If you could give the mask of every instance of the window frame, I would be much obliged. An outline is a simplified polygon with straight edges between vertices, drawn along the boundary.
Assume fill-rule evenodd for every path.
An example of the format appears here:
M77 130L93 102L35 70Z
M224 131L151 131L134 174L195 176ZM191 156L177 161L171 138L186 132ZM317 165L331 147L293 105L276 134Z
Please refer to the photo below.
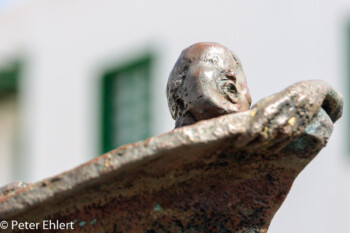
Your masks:
M150 101L151 95L150 91L151 85L151 74L153 67L154 56L151 52L132 60L119 65L117 65L109 69L102 75L101 83L101 97L102 101L101 122L101 141L100 152L105 153L118 147L121 146L120 143L115 144L116 139L114 129L114 118L116 115L116 109L113 105L114 89L114 85L112 85L116 78L121 74L130 73L134 70L145 65L146 69L146 73L145 74L147 86L145 87L147 90L147 97L143 100L147 106L147 112L145 121L147 122L147 133L146 137L150 137L150 131L151 121L150 117L151 113L151 105Z

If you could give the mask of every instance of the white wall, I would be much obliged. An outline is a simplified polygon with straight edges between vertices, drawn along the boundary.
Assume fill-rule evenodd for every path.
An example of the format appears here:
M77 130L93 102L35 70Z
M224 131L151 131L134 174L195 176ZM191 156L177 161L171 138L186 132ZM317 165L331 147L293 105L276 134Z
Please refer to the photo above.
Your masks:
M15 96L8 96L1 99L0 102L0 146L0 162L1 160L0 167L0 184L3 184L7 182L12 179L11 175L13 174L12 169L14 166L13 162L11 155L15 155L15 143L18 122L17 121L17 102Z
M345 68L346 23L350 14L350 3L344 0L325 1L303 0L284 2L275 0L227 1L135 1L52 0L31 0L5 9L0 16L0 63L19 56L25 59L26 65L22 86L23 138L23 159L29 171L18 178L28 181L35 181L73 167L97 154L98 136L97 78L108 64L130 58L150 48L154 48L158 54L156 69L154 74L153 111L154 135L173 129L174 124L167 109L165 87L168 75L182 49L198 41L216 41L232 49L241 59L246 73L254 102L303 79L324 79L343 93L347 93ZM349 116L344 116L336 125L334 133L328 145L310 165L298 177L286 201L273 220L269 233L305 232L348 232L350 225L350 172L349 157L344 150L347 137L345 120Z

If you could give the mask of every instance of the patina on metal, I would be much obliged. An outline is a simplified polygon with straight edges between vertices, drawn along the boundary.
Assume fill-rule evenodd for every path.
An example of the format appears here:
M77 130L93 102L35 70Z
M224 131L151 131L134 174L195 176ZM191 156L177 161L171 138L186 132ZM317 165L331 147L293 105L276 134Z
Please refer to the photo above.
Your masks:
M12 192L16 192L16 191L24 188L30 185L29 183L23 182L14 182L0 187L0 197L3 196L5 196L11 193Z
M176 121L176 127L173 131L138 142L123 146L88 162L74 169L16 191L0 198L0 219L42 223L49 219L66 223L74 221L74 232L266 232L273 216L281 205L289 191L294 180L301 171L327 143L333 129L333 123L342 115L343 98L332 88L322 81L308 81L297 83L280 92L262 100L249 109L251 100L240 62L230 50L216 43L198 43L184 50L169 77L167 92L170 110Z

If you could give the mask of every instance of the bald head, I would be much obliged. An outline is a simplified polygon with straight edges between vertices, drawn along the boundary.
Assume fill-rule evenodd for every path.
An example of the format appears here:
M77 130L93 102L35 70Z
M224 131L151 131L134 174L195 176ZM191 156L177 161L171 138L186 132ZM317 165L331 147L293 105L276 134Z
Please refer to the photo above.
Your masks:
M173 118L176 120L176 127L191 124L201 120L208 119L230 113L245 111L250 108L251 98L246 83L246 79L239 60L228 48L216 43L197 43L187 48L182 52L170 74L167 87L167 95L169 108Z

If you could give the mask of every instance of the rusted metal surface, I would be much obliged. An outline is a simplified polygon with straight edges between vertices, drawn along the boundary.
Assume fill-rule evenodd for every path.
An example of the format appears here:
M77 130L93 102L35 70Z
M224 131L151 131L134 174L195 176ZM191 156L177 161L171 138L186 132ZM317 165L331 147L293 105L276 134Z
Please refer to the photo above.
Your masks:
M173 116L183 118L177 122L178 126L195 123L146 140L121 147L86 163L72 170L42 181L0 198L0 220L38 222L40 229L45 232L40 224L45 220L51 220L74 224L74 232L266 232L272 218L284 200L295 178L325 145L333 129L333 123L341 116L343 102L338 93L322 81L307 81L293 85L281 92L264 99L248 110L243 107L239 110L227 111L208 109L214 114L205 118L216 118L199 121L191 116L189 122L185 119L188 115L186 110L194 110L188 105L180 105L181 109L173 110ZM185 96L185 92L178 94L173 88L175 101ZM199 77L187 75L185 79ZM194 74L200 74L200 70L209 68L203 67ZM228 94L218 89L223 96ZM198 96L194 94L192 98L203 98ZM247 95L241 99L250 100ZM209 98L203 104L213 101ZM223 87L228 86L224 80Z

